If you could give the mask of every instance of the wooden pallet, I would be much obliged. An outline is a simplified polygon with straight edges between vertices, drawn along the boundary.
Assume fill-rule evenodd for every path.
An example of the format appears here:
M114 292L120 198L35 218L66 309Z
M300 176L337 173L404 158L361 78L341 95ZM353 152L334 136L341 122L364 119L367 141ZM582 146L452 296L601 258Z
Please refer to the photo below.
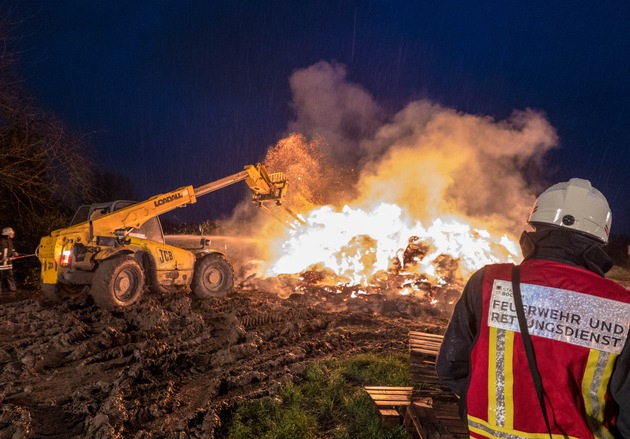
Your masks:
M411 353L416 354L429 356L435 358L439 351L443 339L443 335L432 334L416 331L409 331L409 345Z
M466 422L461 420L458 413L457 399L448 388L439 381L435 368L435 363L443 337L439 335L411 331L409 335L410 362L413 381L415 385L411 387L366 386L364 388L372 400L374 410L379 416L383 427L391 427L404 425L410 437L414 439L463 439L469 437Z
M427 386L440 386L442 385L435 372L435 362L444 336L414 331L410 331L409 336L410 366L411 375L414 382Z
M412 377L417 389L413 392L411 404L407 408L404 423L410 436L415 439L440 438L468 438L468 429L465 421L461 420L458 413L458 404L456 396L451 392L449 388L440 382L435 369L435 362L444 336L414 331L410 331L409 337L410 365Z
M406 407L410 404L413 387L368 386L363 387L370 397L372 401L374 411L378 413L382 426L387 428L401 425L406 411Z
M436 418L431 398L420 398L412 402L407 409L404 421L404 425L411 439L416 439L453 438L437 418Z

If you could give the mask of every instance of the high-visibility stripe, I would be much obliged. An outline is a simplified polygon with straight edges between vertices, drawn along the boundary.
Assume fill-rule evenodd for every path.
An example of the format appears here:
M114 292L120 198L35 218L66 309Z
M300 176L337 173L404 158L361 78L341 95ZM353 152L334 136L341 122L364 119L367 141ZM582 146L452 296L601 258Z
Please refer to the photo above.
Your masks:
M475 434L484 438L497 439L549 439L549 435L548 432L533 433L517 431L509 428L494 426L483 420L469 415L468 418L468 424L470 432ZM554 439L580 439L574 436L565 436L562 434L554 434L550 437Z
M603 426L605 403L604 397L617 355L606 352L591 349L589 355L582 383L582 388L583 398L585 403L586 417L589 427L597 438L613 438L613 435Z
M514 419L514 396L513 392L514 380L513 362L514 342L514 337L515 333L512 331L506 331L505 344L505 362L504 360L505 370L504 399L505 403L505 427L509 429L513 429Z
M585 405L585 409L587 413L593 413L594 406L594 402L591 393L591 387L594 380L595 371L599 360L599 351L591 349L588 357L587 364L582 382L582 392Z
M630 306L630 301L612 287L610 294L600 297L596 295L579 306L565 303L567 298L583 298L577 294L588 295L585 290L597 290L598 285L587 272L576 272L574 280L570 275L562 285L576 285L577 291L563 290L566 294L560 298L546 293L555 287L547 286L546 281L554 277L547 275L546 270L552 274L564 266L557 266L550 262L543 264L531 261L532 268L541 264L541 271L530 270L532 294L541 301L525 309L529 316L535 318L534 327L541 331L554 332L546 337L537 333L541 350L553 349L558 351L554 357L542 356L539 360L545 380L558 385L562 391L548 395L553 418L554 439L588 439L612 439L609 429L614 423L612 411L607 410L610 379L618 353L607 344L622 345L625 339L611 337L627 326L627 315L616 320L603 316L610 307L598 307L594 317L589 317L594 303L622 302ZM518 327L514 327L514 306L510 300L509 282L511 266L507 263L488 267L483 286L484 321L476 347L472 352L473 365L468 398L469 415L468 420L471 439L549 439L546 427L525 408L532 407L532 401L523 399L525 395L516 394L516 390L531 380L525 364L518 364L526 358L523 347L517 340ZM577 360L582 375L570 376L576 369L570 365ZM575 339L589 341L589 346L571 342ZM585 328L578 334L576 328L581 326ZM513 323L508 328L506 322Z
M489 330L489 352L488 357L489 361L488 376L488 418L490 423L498 426L512 428L514 418L513 395L513 348L514 332L490 327Z
M497 408L497 397L495 381L497 372L496 368L497 364L496 360L497 358L497 335L498 329L491 327L489 329L489 340L488 347L489 345L488 366L488 421L493 425L497 423L497 418L496 414Z
M505 412L505 379L506 375L505 366L505 346L506 330L497 330L496 347L496 372L494 384L496 388L496 425L503 427L505 424L506 413Z

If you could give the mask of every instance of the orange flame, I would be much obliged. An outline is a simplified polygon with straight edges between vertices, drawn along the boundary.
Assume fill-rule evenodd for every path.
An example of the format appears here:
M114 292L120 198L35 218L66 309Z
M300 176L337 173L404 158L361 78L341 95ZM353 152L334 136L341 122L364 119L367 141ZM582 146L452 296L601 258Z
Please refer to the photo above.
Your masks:
M442 285L448 283L458 282L483 265L501 261L514 261L518 259L518 246L507 235L493 236L486 230L474 229L461 218L449 216L437 219L427 227L407 217L400 207L393 204L381 203L369 211L345 205L339 212L328 206L317 208L305 215L307 226L290 231L288 237L282 237L277 256L267 270L268 276L290 273L299 273L314 266L325 267L333 271L342 283L366 286L371 284L379 273L397 269L398 273L410 275L422 275L433 284ZM407 259L405 252L419 243L425 247L415 256L411 250ZM452 261L451 266L444 266L447 259Z
M544 152L556 145L556 134L543 115L531 110L515 111L509 119L497 122L488 117L464 114L425 101L413 102L388 120L362 119L361 130L349 137L341 121L351 122L363 106L346 106L334 99L327 106L313 105L302 108L295 126L306 127L312 139L293 133L268 150L264 163L268 169L282 171L289 179L289 190L285 205L305 219L306 227L295 223L295 230L278 229L266 223L258 223L250 233L267 237L257 272L287 281L285 274L299 275L306 283L332 286L333 290L347 290L349 285L356 294L393 287L400 294L428 293L430 298L434 288L459 291L470 274L488 263L519 262L520 252L516 237L521 231L534 199L523 172L540 166ZM356 87L338 83L341 89L370 99ZM314 126L325 134L327 140L318 137L307 122L315 122ZM305 72L318 78L328 73L316 70ZM330 120L329 111L341 117ZM334 109L345 109L340 116Z
M351 286L354 295L382 287L396 290L398 294L431 293L433 288L461 288L466 278L485 264L508 261L515 262L519 259L519 248L514 237L507 233L495 233L506 224L492 216L475 218L453 211L444 200L449 178L437 155L432 155L430 172L424 172L423 179L416 178L406 149L401 155L390 153L367 173L356 173L326 164L325 144L319 141L307 142L302 136L292 135L282 140L268 152L265 163L269 169L281 169L290 180L287 205L305 220L306 226L294 222L293 229L275 227L268 223L257 226L257 233L272 237L265 241L265 255L258 270L268 278L286 275L302 275L301 280L335 288Z
M269 149L264 161L268 169L282 171L289 178L288 207L305 218L307 225L288 233L258 222L250 233L271 238L262 249L267 263L262 272L291 283L283 273L297 274L308 283L335 285L332 289L348 291L348 284L356 294L393 284L401 295L460 285L470 273L488 263L519 260L517 240L534 200L534 189L528 182L542 180L536 170L543 170L545 152L558 145L556 133L543 114L532 109L516 110L503 121L482 115L467 114L424 99L411 102L395 113L382 108L366 89L347 80L345 66L322 61L291 74L290 81L296 118L288 126L294 132Z

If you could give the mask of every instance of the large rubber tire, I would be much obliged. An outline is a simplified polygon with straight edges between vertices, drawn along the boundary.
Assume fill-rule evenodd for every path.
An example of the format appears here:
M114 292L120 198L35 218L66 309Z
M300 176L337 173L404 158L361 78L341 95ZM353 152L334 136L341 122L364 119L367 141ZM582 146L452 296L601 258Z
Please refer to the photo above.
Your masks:
M135 303L141 298L145 288L145 277L144 270L136 260L130 256L123 256L103 261L96 271L93 280L90 292L96 304L101 308L111 310L116 308L129 306Z
M42 292L46 298L54 302L62 302L66 300L73 299L81 296L90 288L86 285L57 284L49 284L41 283L41 288Z
M227 259L222 254L214 253L198 259L195 264L195 268L192 283L192 290L195 295L202 299L225 297L233 287L234 283L234 269Z

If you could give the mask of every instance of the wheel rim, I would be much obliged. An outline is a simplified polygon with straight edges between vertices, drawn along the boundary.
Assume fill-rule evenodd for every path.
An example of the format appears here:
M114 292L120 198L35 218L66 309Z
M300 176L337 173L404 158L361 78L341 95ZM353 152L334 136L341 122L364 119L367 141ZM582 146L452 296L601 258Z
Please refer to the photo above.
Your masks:
M126 302L130 300L135 296L139 281L138 277L133 271L129 270L122 270L116 277L114 284L114 294L117 299L121 302Z
M205 286L210 290L217 290L221 286L224 277L221 271L214 267L209 267L206 271L204 279Z

